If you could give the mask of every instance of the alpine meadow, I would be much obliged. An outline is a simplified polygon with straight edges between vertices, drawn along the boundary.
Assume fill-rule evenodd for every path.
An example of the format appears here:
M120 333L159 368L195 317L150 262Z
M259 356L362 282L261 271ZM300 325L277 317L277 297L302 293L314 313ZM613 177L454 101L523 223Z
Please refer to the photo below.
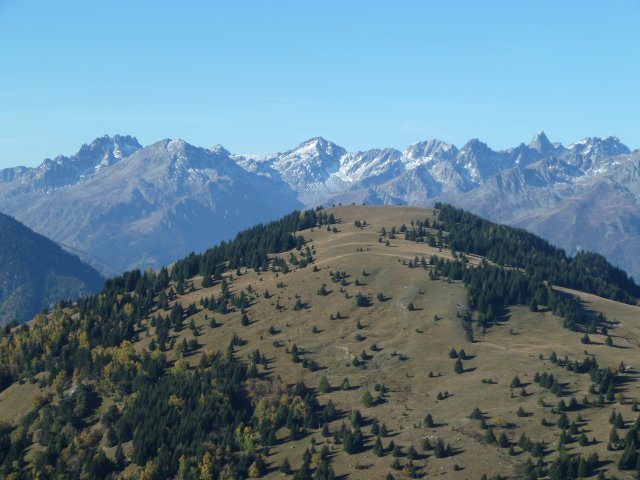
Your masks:
M5 332L0 343L3 391L0 395L4 475L13 478L49 478L54 472L70 477L209 478L415 478L443 474L450 478L581 478L610 473L634 476L637 460L637 373L632 362L639 346L637 299L640 287L596 253L568 256L538 237L521 230L499 226L446 204L433 210L399 206L347 206L298 212L239 233L235 239L156 271L131 271L108 280L99 294L83 297L74 304L62 302L24 325Z

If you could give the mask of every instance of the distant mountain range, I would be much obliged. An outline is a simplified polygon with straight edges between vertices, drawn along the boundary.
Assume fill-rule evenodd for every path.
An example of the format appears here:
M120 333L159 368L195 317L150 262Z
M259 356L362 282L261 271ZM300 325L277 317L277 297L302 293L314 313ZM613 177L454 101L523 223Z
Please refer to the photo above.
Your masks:
M17 167L0 171L0 210L15 216L29 226L70 248L86 254L84 258L107 274L128 268L164 265L192 251L202 250L254 223L269 220L295 208L342 203L432 205L437 201L447 201L493 220L526 228L539 234L572 253L580 249L595 250L640 279L640 178L640 151L632 151L615 137L589 138L567 146L551 142L542 131L528 143L496 152L475 138L460 148L438 140L419 142L402 151L391 148L352 152L318 136L286 152L264 155L232 155L220 145L207 149L192 146L180 140L163 140L143 148L133 136L102 137L81 148L77 155L46 160L37 168Z
M11 217L0 214L0 326L15 321L24 321L30 319L39 311L61 300L74 299L84 294L97 292L102 288L104 280L97 271L80 261L79 258L66 252L52 241L32 231Z
M288 187L281 182L247 172L234 161L224 149L205 149L192 146L181 140L162 140L142 149L135 138L126 136L104 137L83 146L76 155L46 160L36 168L14 168L0 171L0 210L11 214L36 230L78 253L87 252L82 258L106 274L112 274L125 269L155 267L172 262L190 252L203 250L256 223L276 218L302 205Z

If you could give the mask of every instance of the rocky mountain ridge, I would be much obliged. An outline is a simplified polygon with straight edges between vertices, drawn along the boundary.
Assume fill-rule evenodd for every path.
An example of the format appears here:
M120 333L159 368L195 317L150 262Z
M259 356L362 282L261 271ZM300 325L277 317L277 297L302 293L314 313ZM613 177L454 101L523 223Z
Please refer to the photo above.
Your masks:
M267 176L281 178L296 192L300 201L310 206L343 203L404 204L430 207L437 201L449 202L493 220L523 227L541 235L572 253L582 249L593 250L603 254L635 276L640 276L640 258L636 253L640 248L640 183L637 178L640 167L640 151L632 151L615 137L590 137L566 146L551 142L544 132L539 132L526 144L496 152L478 139L471 139L462 148L437 140L418 142L401 151L394 149L374 149L362 152L349 152L323 139L312 139L287 152L264 156L232 156L246 170ZM292 177L291 172L305 172ZM286 157L286 170L281 166Z
M527 228L572 252L587 248L603 254L638 278L640 272L640 212L638 208L640 151L632 151L615 137L590 137L567 146L551 142L543 131L538 133L528 143L497 152L476 138L459 147L436 139L414 143L405 149L386 148L351 152L322 137L311 138L288 151L265 155L231 153L219 144L209 149L195 147L181 140L163 140L143 148L133 136L100 137L73 156L48 159L36 168L19 167L0 170L0 211L9 213L37 231L74 250L88 253L87 259L107 274L134 267L157 267L193 250L200 251L253 223L269 220L295 208L343 203L404 204L429 207L438 201L450 202L491 219Z
M0 210L11 214L40 233L73 250L88 253L86 260L108 275L134 267L143 269L170 263L192 251L199 251L231 237L241 229L260 222L275 218L301 205L287 186L281 182L246 172L224 152L195 147L181 140L162 140L144 148L131 148L132 153L123 158L93 147L94 143L115 145L117 136L110 142L103 137L71 158L59 157L57 170L71 172L67 177L55 177L55 181L42 182L40 172L47 172L48 161L33 169L22 169L19 176L13 178L4 170L0 174ZM86 150L99 152L89 161L81 163L82 154ZM73 165L83 165L74 170ZM91 173L79 175L80 171Z

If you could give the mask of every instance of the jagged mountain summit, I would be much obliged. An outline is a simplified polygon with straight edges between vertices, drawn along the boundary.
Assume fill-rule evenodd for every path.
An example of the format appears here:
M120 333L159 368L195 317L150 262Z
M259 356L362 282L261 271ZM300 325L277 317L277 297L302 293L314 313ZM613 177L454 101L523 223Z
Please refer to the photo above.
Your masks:
M640 212L638 208L640 152L632 151L615 137L591 137L567 146L552 142L541 130L529 142L498 152L476 138L459 147L436 139L418 142L402 150L387 148L352 152L321 137L311 138L291 150L265 155L231 153L219 144L207 150L176 140L164 140L144 148L130 136L100 137L71 157L58 157L32 169L18 167L0 171L0 210L14 216L35 230L80 253L107 274L134 267L159 266L193 250L201 250L255 222L269 220L293 208L343 203L404 204L429 207L438 201L447 201L494 220L530 229L573 253L585 247L603 254L638 278L640 273Z
M597 250L636 276L640 276L640 258L635 252L640 251L640 222L638 170L640 166L640 152L633 152L616 137L588 138L565 147L559 143L552 143L544 132L540 130L529 142L507 150L495 151L478 139L471 139L461 148L436 140L418 142L401 151L394 149L374 149L362 152L347 152L342 148L322 138L312 139L287 152L265 156L235 155L234 159L248 171L284 180L297 194L299 200L308 206L344 203L402 204L431 207L436 201L450 202L494 220L528 228L573 253L581 249Z
M116 135L112 137L106 135L96 139L90 144L84 144L76 154L70 157L60 155L52 159L46 159L36 168L17 167L0 170L0 192L5 196L26 192L44 192L76 183L80 180L98 173L103 169L117 163L142 148L135 137Z
M554 153L556 149L561 147L561 145L555 145L550 142L544 131L540 131L534 136L528 145L529 149L534 150L543 155L550 155Z
M576 177L596 174L618 157L630 154L630 150L615 137L589 138L568 147L551 143L542 130L530 142L504 151L495 151L478 139L471 139L461 148L436 140L419 142L402 151L390 148L351 152L321 137L313 138L286 152L267 155L237 155L231 156L249 172L282 179L297 193L299 199L307 205L332 203L333 198L348 197L356 199L377 199L385 203L430 204L429 199L445 193L463 193L478 187L502 172L514 168L525 168L541 160L556 161L555 169L563 170L564 177ZM415 189L420 190L420 195L414 195Z

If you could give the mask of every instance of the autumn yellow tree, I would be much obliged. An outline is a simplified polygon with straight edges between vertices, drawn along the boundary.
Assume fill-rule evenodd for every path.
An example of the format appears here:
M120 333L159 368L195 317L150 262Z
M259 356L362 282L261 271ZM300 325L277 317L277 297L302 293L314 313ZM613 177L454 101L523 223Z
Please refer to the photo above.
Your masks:
M209 452L205 452L203 456L201 461L198 466L199 480L213 480L213 467L212 458Z

